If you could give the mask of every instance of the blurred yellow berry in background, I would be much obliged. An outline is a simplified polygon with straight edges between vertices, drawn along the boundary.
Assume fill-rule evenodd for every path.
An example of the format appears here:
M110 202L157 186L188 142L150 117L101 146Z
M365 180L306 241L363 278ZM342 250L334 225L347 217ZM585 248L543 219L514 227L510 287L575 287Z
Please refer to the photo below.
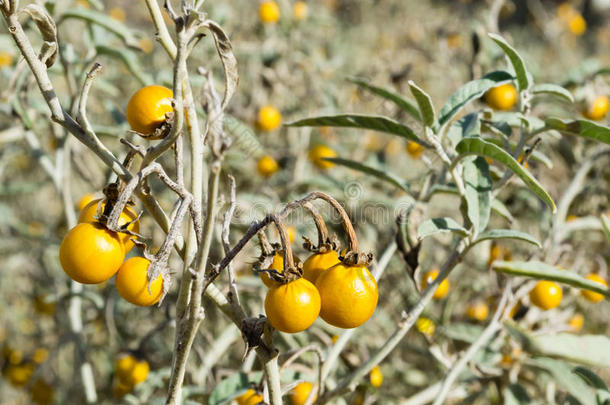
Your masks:
M34 297L33 307L34 305L34 310L37 314L51 316L55 313L55 302L51 300L48 296L44 295Z
M436 290L433 295L433 298L437 300L444 298L447 294L449 292L450 286L449 280L446 277L438 286ZM426 273L422 281L422 290L425 290L429 284L431 284L437 277L439 273L439 269L435 269Z
M326 158L334 158L338 156L336 152L328 146L319 144L313 147L309 152L309 158L315 166L323 170L328 169L334 166L334 163L323 159Z
M371 370L369 374L369 380L372 386L376 388L378 388L382 385L383 379L383 374L378 364L371 369Z
M589 301L594 302L598 302L604 300L604 295L588 290L583 289L581 292L582 296ZM585 277L585 278L589 280L607 287L607 283L600 275L596 274L591 274Z
M256 123L257 127L263 131L272 131L279 127L281 124L282 119L281 114L278 109L270 105L266 105L259 109Z
M270 0L268 1L264 1L260 4L259 9L259 16L261 21L265 24L271 24L275 23L279 20L280 16L280 10L278 4L274 1Z
M334 344L338 341L339 337L338 335L332 335L331 338L332 343Z
M6 52L0 52L0 68L8 66L10 66L12 62L12 57L10 53Z
M583 35L586 31L587 25L586 21L583 16L579 13L570 18L568 22L568 27L570 32L575 35L579 36Z
M572 316L568 322L568 324L572 330L572 331L577 332L578 332L583 329L584 323L584 316L580 313L578 313L573 316Z
M309 382L301 382L289 392L289 397L291 405L304 405L309 395L313 388L313 384ZM318 398L315 395L314 398Z
M484 96L485 101L490 108L497 110L508 110L512 109L515 105L518 98L518 94L516 89L514 85L510 83L507 83L502 85L495 87L487 91Z
M426 317L422 317L418 318L415 324L417 330L421 333L427 336L430 336L434 334L435 328L434 322L430 319Z
M109 16L115 20L121 22L125 22L126 18L126 15L125 10L119 7L114 7L109 10Z
M265 401L264 400L263 396L257 393L254 390L250 389L241 395L236 398L235 399L238 405L255 405L263 401Z
M489 308L486 303L482 301L478 301L468 306L466 313L467 317L472 320L479 321L479 322L483 321L488 317L489 313Z
M10 384L15 387L22 387L26 385L30 379L34 372L35 368L33 364L29 363L24 363L22 364L9 364L3 372L3 375Z
M275 159L269 155L265 155L258 160L257 165L257 169L260 175L266 178L270 177L279 170L279 166Z
M595 98L592 102L587 104L586 108L582 112L583 116L588 119L595 121L599 121L605 117L609 109L610 105L609 99L606 95L602 95Z
M49 354L48 350L45 348L39 348L35 350L35 351L32 358L35 363L40 364L44 363L47 359Z
M45 381L41 379L37 379L34 383L30 389L30 395L33 403L37 405L49 405L53 403L54 395L54 391L52 386Z
M134 386L146 380L150 369L147 360L139 359L130 354L125 354L118 358L115 363L115 373L118 379L123 383L127 385Z
M154 42L150 39L146 37L144 37L139 40L138 45L142 51L148 54L152 52L154 48Z
M418 143L412 141L408 141L406 146L406 150L409 155L414 159L419 159L422 155L424 151L424 147Z
M302 20L306 18L308 13L308 8L307 4L303 1L297 1L293 6L293 15L296 20Z
M531 303L541 309L546 310L552 309L557 307L560 305L562 298L562 289L557 283L546 280L542 280L537 283L534 288L530 291L529 295Z

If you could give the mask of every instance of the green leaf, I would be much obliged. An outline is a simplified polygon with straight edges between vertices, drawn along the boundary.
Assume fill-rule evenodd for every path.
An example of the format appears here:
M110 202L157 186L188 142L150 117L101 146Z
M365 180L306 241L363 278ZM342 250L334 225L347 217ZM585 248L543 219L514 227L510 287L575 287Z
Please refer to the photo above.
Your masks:
M544 122L547 126L558 131L567 133L598 141L603 143L610 144L610 128L587 120L579 120L569 121L556 118L549 118Z
M495 261L492 266L494 270L504 273L514 275L554 281L569 285L576 288L590 290L610 298L610 290L603 285L592 281L580 276L572 271L559 269L556 267L537 261L524 262L512 261Z
M610 347L610 338L604 335L580 335L572 333L549 333L537 335L533 334L529 336L528 350L534 351L534 353L556 358L560 358L577 363L601 367L610 367L610 350L606 350Z
M550 158L537 150L534 150L530 156L530 160L534 160L543 164L550 169L553 169L553 164ZM500 147L504 147L504 143L501 139L493 138L482 138L487 142L492 143ZM511 150L515 150L517 143L509 143Z
M454 322L443 326L440 330L444 335L452 339L468 343L474 343L480 336L483 333L484 329L482 326L471 323L459 322Z
M447 217L442 218L435 218L426 220L422 222L418 228L418 236L420 240L432 235L439 233L450 232L455 233L462 236L467 236L470 234L469 231L464 228L451 218Z
M534 85L531 90L532 94L536 95L541 94L547 94L552 95L561 99L568 102L573 103L574 99L572 95L568 90L561 86L553 84L548 83L542 84Z
M286 126L301 127L307 126L320 127L326 126L333 127L346 127L368 129L388 133L399 136L418 143L426 147L430 147L427 143L419 139L413 130L406 126L398 122L386 117L380 116L349 114L341 114L343 115L313 117L296 121L286 124Z
M491 158L503 164L516 174L526 185L533 192L551 208L554 213L556 210L555 203L548 193L544 189L540 183L522 166L508 153L501 148L491 143L478 138L473 137L464 139L456 146L456 150L460 155L457 160L470 155L477 155Z
M465 186L465 198L467 205L467 214L469 219L473 226L475 235L476 235L485 229L488 223L491 209L491 197L492 183L487 162L482 157L478 157L472 160L464 162L464 169L463 174Z
M419 87L412 81L408 82L411 91L417 102L423 121L424 125L431 127L434 125L436 118L435 110L431 99L429 95Z
M571 366L563 362L549 358L538 358L530 361L530 363L547 371L557 383L559 389L567 391L583 405L597 405L594 393L581 379L572 372Z
M152 84L153 80L150 76L144 73L144 69L140 65L138 59L134 53L128 50L120 49L116 47L110 47L103 45L96 45L96 52L101 55L106 55L121 60L125 65L131 74L139 81L142 86Z
M603 228L605 234L609 244L610 242L610 218L609 218L603 214L601 216L602 229Z
M485 240L498 239L514 239L524 241L535 245L539 248L543 247L538 240L532 236L526 233L518 231L507 229L493 229L495 230L490 230L479 235L473 243L474 244L481 242Z
M504 405L529 405L533 404L524 387L518 384L510 384L504 388Z
M216 386L210 396L208 403L210 405L218 405L227 403L236 397L248 390L250 382L258 382L261 376L261 372L250 375L250 377L244 373L238 373L230 376L220 381Z
M323 158L323 159L351 169L359 171L366 174L371 175L378 179L389 183L404 191L409 192L408 186L404 183L404 181L397 176L393 174L388 172L384 169L379 169L371 167L355 161L346 159L338 158Z
M456 122L451 124L447 132L447 136L451 143L454 148L463 138L480 136L481 132L481 124L479 118L479 114L476 112L467 115L461 118Z
M573 369L573 372L578 375L586 382L591 386L598 389L607 390L608 388L604 381L596 374L592 371L586 368L578 366Z
M448 100L442 108L439 114L438 123L442 126L450 120L463 108L472 101L479 98L487 91L492 88L510 81L514 78L511 74L505 71L495 71L485 75L481 78L466 83L450 96Z
M532 83L531 83L529 75L525 67L523 60L516 50L510 45L500 36L496 34L490 33L487 35L502 49L509 59L515 71L517 77L517 81L518 87L519 92L529 89Z
M82 20L89 24L95 24L113 33L121 38L125 43L127 45L135 49L139 49L139 41L133 33L127 26L120 22L99 11L76 8L72 8L65 11L62 15L58 24L65 19L70 19L70 18Z
M389 89L373 85L365 80L353 77L347 78L347 80L358 85L362 88L367 90L372 93L392 102L400 108L421 122L421 117L417 106L411 101L399 94Z
M506 207L501 201L497 199L493 199L491 203L491 209L498 214L510 222L514 222L514 218L510 212Z

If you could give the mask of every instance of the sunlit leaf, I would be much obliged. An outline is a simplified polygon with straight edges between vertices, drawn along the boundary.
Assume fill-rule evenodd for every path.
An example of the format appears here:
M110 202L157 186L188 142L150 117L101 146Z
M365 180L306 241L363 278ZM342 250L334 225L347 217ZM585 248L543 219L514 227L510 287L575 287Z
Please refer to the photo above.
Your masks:
M449 232L457 234L463 236L467 236L470 234L469 231L464 228L451 218L445 217L443 218L435 218L426 220L422 222L418 228L418 235L419 239L423 239L426 237L439 233L444 233Z
M422 120L417 106L411 101L401 95L389 89L373 85L365 80L357 78L348 78L348 80L369 91L374 94L392 102L400 108L418 120Z
M557 388L563 391L567 391L583 405L597 405L594 393L584 382L579 376L572 372L571 366L561 361L549 358L537 358L530 361L530 363L547 371L557 383Z
M526 233L518 231L507 229L493 229L485 232L479 235L474 243L478 243L485 240L506 239L512 239L524 241L535 245L540 248L542 247L539 241L532 236Z
M485 229L489 220L491 205L491 197L492 183L487 162L481 156L469 161L465 161L463 165L464 169L463 173L465 190L465 198L467 205L467 215L473 226L475 235Z
M576 120L572 121L555 118L548 118L545 122L547 126L558 131L594 140L608 144L610 144L610 128L587 120Z
M559 98L565 101L572 103L575 101L572 95L568 90L561 86L553 84L546 83L542 84L534 85L531 90L532 94L536 95L543 94L548 94Z
M408 186L404 182L404 181L397 176L393 174L388 172L384 169L379 169L371 167L355 161L346 159L338 158L323 158L323 159L349 168L373 176L378 179L389 183L395 186L404 191L409 192Z
M522 58L514 48L506 42L506 40L499 35L491 33L487 35L502 49L509 59L515 71L517 78L518 90L521 91L527 90L532 84L528 73Z
M411 91L417 102L422 119L424 124L430 127L434 125L436 118L435 110L431 99L429 95L412 81L408 82Z

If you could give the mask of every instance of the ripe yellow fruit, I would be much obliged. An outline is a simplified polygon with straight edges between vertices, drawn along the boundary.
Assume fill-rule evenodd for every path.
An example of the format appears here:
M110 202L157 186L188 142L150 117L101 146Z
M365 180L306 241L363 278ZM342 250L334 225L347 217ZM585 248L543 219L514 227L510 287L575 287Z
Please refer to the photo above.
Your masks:
M557 283L547 280L543 280L538 282L534 288L529 293L530 300L532 304L544 310L547 310L555 308L561 303L562 297L562 289Z
M326 158L334 158L338 156L334 150L329 147L324 145L318 144L312 148L309 152L309 158L313 163L317 167L321 169L329 169L335 165L335 163L323 159Z
M311 282L315 284L320 274L330 268L339 263L340 263L338 254L335 250L331 250L324 253L314 253L304 262L303 267L303 277Z
M259 403L264 401L264 397L253 390L249 389L248 391L236 398L235 399L238 404L239 405L256 405Z
M369 380L372 386L376 388L378 388L382 385L383 379L383 375L379 366L375 365L371 370L369 374Z
M135 305L142 306L149 306L158 302L162 295L164 281L162 276L158 277L150 283L150 292L149 289L149 281L147 272L150 261L143 257L132 257L123 263L119 269L116 278L116 287L120 295L127 301Z
M495 87L491 89L486 92L484 97L486 102L488 106L496 110L508 110L512 109L515 105L518 98L518 94L516 89L513 84L507 83L502 85Z
M568 22L568 28L571 33L577 36L581 36L586 32L587 24L585 18L579 13L577 13L573 16L572 16Z
M409 155L414 159L419 159L422 155L424 151L424 147L416 142L410 141L408 141L406 146L406 150Z
M278 109L271 105L267 105L259 109L258 114L257 120L256 124L261 130L269 132L274 130L280 126L282 121L281 114Z
M289 397L291 405L304 405L311 392L313 388L313 384L309 382L302 382L292 389L289 394ZM314 400L317 399L317 395L314 396Z
M290 243L293 243L295 239L296 235L296 231L294 227L290 226L289 226L285 228L288 235L288 239Z
M9 364L3 372L3 375L10 384L15 387L22 387L26 385L30 379L34 372L35 368L33 364L29 363L14 365L16 364Z
M598 302L604 300L604 295L588 290L583 289L581 292L582 296L589 301L594 302ZM608 286L607 282L598 274L591 274L585 277L585 278L594 282L602 285L606 287Z
M113 7L113 8L109 10L109 16L117 21L122 22L126 21L126 15L125 10L119 7Z
M124 384L132 387L145 381L148 375L150 368L148 362L143 359L138 359L130 354L119 356L115 363L115 373L118 379Z
M268 268L275 270L280 273L283 273L284 269L283 251L278 251L274 256L271 264ZM272 279L267 273L261 272L259 275L261 279L266 286L270 288L275 286L282 284ZM300 262L299 258L293 255L293 259L296 264Z
M31 401L37 405L49 405L53 403L54 395L54 391L52 386L45 381L41 379L37 379L34 383L30 389Z
M132 95L128 103L126 111L127 120L130 125L131 129L151 139L150 137L158 127L162 125L165 120L165 114L173 111L172 104L173 93L171 89L158 85L150 85L142 88Z
M580 331L584 325L584 317L581 313L576 313L568 322L568 324L573 331L576 332Z
M438 300L444 298L447 294L449 292L450 286L449 280L446 277L438 286L436 290L433 295L433 298ZM439 273L439 269L435 269L430 271L425 274L422 283L422 289L425 290L429 284L435 280Z
M271 24L275 23L279 20L280 16L280 10L278 5L275 1L269 0L261 3L259 7L259 16L261 21L265 24Z
M489 306L484 302L480 301L473 304L469 305L466 312L467 317L473 320L478 321L484 321L488 317L489 313Z
M418 318L415 324L416 327L419 332L427 336L431 336L434 332L435 331L435 327L434 322L430 319L425 317L421 317L419 318Z
M47 359L49 354L48 350L45 348L39 348L37 349L36 349L33 355L32 359L35 363L40 364L44 363Z
M257 169L260 175L266 178L271 176L279 170L279 166L275 159L269 155L265 155L259 159L257 165Z
M101 199L97 199L92 201L83 208L78 218L78 223L96 222L96 217L99 203L102 203L101 210L103 212L106 203ZM137 217L136 212L126 205L119 218L118 225L121 227L127 223L132 222L127 228L127 230L138 233L140 229L138 220L134 221ZM132 236L126 233L117 233L123 245L126 253L130 251L135 246L132 240L131 241Z
M348 266L340 263L319 274L315 285L319 290L322 302L320 316L328 323L339 328L355 328L365 323L375 311L378 300L378 289L376 281L365 266Z
M59 255L61 265L66 274L75 281L85 284L96 284L110 279L118 270L125 256L123 245L117 234L106 229L99 223L80 223L70 230L64 238L60 246Z
M307 4L303 1L297 1L293 6L293 15L296 20L302 20L306 18L308 13L308 9Z
M320 294L314 285L310 282L303 278L299 279L272 287L268 291L266 296L264 305L268 320L275 329L288 333L298 333L310 327L313 323L320 313L321 301Z
M592 103L587 106L587 108L582 111L584 117L591 120L598 121L604 118L609 110L610 104L609 97L602 95L595 98Z
M81 211L88 205L93 201L97 199L96 198L94 194L88 193L87 194L83 195L77 204L77 208L80 212ZM91 222L89 221L88 221L86 222Z
M8 66L10 66L12 62L12 57L10 53L6 52L0 52L0 68Z

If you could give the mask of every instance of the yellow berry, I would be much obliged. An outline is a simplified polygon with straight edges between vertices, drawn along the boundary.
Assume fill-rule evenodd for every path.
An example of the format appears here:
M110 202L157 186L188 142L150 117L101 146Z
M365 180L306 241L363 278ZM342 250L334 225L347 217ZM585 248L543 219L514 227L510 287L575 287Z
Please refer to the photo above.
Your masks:
M610 102L607 96L602 95L595 98L592 103L589 104L586 109L582 112L585 117L591 120L598 121L604 118L608 111L610 106Z
M319 144L313 147L309 152L309 157L312 162L316 166L321 169L329 169L335 165L334 163L323 159L326 158L334 158L338 156L335 151L327 146Z
M280 126L282 119L281 114L278 109L271 105L267 105L259 109L258 114L257 121L257 125L261 130L269 132L274 130Z
M369 380L372 386L376 388L380 387L382 385L383 379L383 375L379 366L375 365L371 370L369 374Z
M594 302L599 302L604 299L604 295L588 290L583 289L581 292L582 296L589 301ZM589 280L607 287L607 283L600 275L596 274L591 274L585 277L585 278Z
M296 20L302 20L306 18L308 13L308 9L307 4L303 1L297 1L293 6L293 15Z
M407 142L406 149L407 153L414 159L419 159L422 155L424 151L424 147L416 142L410 141Z
M534 288L529 293L530 300L532 304L544 310L547 310L555 308L561 303L562 297L562 289L557 283L547 280L543 280L538 282Z
M430 336L434 334L435 328L434 322L430 319L425 317L422 317L418 318L415 324L416 327L419 332L425 335Z
M438 286L436 290L433 295L433 298L437 300L441 299L445 297L449 291L450 285L449 281L446 277ZM422 282L422 289L426 289L428 285L434 281L439 274L439 270L435 269L426 273Z
M274 1L271 0L262 2L259 8L259 16L261 21L265 24L271 24L275 23L279 20L280 16L280 10L278 4Z
M257 165L257 169L260 175L266 178L271 176L279 170L279 166L275 159L269 155L265 155L259 159Z

